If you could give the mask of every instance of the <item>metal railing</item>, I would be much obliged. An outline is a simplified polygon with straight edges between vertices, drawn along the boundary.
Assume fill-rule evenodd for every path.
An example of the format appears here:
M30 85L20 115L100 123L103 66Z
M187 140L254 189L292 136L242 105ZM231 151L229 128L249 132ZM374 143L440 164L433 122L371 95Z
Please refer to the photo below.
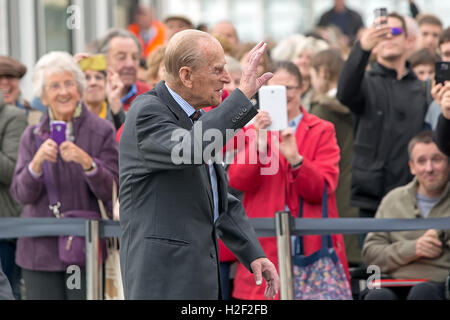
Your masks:
M450 229L450 218L404 219L344 218L308 218L294 219L289 212L277 212L274 218L260 218L250 219L258 237L272 237L276 236L277 240L279 271L281 285L280 290L280 299L285 300L293 299L293 289L291 251L291 235L349 234L373 232L385 232L434 229L443 230ZM71 218L60 219L48 218L0 218L0 239L9 239L25 237L37 237L66 235L81 236L86 237L86 284L88 300L101 300L103 296L102 269L102 256L99 244L101 238L120 237L120 229L119 222L108 220L91 220Z

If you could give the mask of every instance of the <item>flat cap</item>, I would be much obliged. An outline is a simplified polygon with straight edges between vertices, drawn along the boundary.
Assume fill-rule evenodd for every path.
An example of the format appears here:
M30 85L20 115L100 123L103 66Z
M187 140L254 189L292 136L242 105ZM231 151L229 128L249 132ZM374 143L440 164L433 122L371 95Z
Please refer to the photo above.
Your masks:
M166 18L164 21L165 24L172 20L178 20L182 21L191 28L193 28L193 24L191 20L185 16L181 15L171 15L167 17Z
M7 56L0 56L0 76L5 75L13 76L20 79L24 76L27 71L27 70L26 66L11 57Z

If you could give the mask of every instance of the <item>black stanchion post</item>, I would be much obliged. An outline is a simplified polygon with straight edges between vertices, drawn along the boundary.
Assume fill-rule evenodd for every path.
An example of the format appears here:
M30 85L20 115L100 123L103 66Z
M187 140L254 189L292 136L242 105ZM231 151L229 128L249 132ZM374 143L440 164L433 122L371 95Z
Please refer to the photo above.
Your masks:
M292 268L292 264L291 237L291 220L292 218L289 212L277 212L275 215L275 223L277 238L277 245L278 259L280 282L280 300L293 300L294 296L293 283Z
M102 290L102 279L101 248L99 245L100 241L99 234L99 221L93 220L86 220L86 276L87 300L102 300L103 293Z

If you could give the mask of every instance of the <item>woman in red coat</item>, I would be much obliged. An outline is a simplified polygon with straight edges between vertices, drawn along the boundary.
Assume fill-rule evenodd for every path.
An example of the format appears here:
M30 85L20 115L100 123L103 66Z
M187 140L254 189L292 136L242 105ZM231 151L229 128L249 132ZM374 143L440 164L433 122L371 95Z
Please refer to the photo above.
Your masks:
M293 216L298 217L300 198L303 198L303 217L308 218L319 218L323 215L321 202L325 184L327 184L328 195L328 214L330 218L338 218L334 193L338 182L339 170L338 164L340 159L334 126L330 123L306 112L301 106L301 76L296 66L289 62L280 62L275 66L274 77L268 81L270 85L286 85L289 128L280 133L264 131L270 124L270 118L267 112L260 111L254 121L254 131L250 128L246 131L247 141L245 149L239 153L229 168L229 185L244 192L243 203L249 218L263 218L274 217L275 212L289 209ZM254 286L254 276L240 264L235 275L233 297L239 299L264 299L264 286ZM262 246L269 259L278 267L276 238L259 238ZM332 235L333 245L349 279L348 267L342 235ZM304 254L309 255L320 249L321 241L320 236L304 236ZM279 155L273 144L279 141ZM254 154L258 154L258 161L250 161ZM267 137L262 133L267 132Z

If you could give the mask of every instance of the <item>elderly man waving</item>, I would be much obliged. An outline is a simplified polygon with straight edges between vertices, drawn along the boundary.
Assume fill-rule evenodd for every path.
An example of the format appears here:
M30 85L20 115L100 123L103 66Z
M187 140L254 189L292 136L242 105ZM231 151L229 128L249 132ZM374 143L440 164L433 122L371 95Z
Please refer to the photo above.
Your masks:
M127 116L120 144L120 192L122 237L120 257L126 299L220 299L219 265L217 237L221 238L226 245L255 276L256 285L261 285L263 276L266 282L266 298L274 297L279 289L279 278L272 262L267 259L248 220L241 202L228 193L224 170L221 164L212 162L212 156L203 155L203 151L211 142L201 139L210 128L225 137L227 129L239 130L258 113L249 100L272 75L266 73L258 79L256 69L266 46L263 42L258 45L249 53L248 67L244 70L240 86L221 104L223 85L230 82L230 77L225 68L224 52L218 41L206 33L194 30L186 30L175 35L168 44L165 62L166 78L151 91L137 98ZM173 150L181 145L185 146L182 163L174 160ZM198 121L202 108L217 104L221 106L207 113ZM212 142L219 150L226 144L226 138ZM174 132L180 133L178 141L173 139Z

